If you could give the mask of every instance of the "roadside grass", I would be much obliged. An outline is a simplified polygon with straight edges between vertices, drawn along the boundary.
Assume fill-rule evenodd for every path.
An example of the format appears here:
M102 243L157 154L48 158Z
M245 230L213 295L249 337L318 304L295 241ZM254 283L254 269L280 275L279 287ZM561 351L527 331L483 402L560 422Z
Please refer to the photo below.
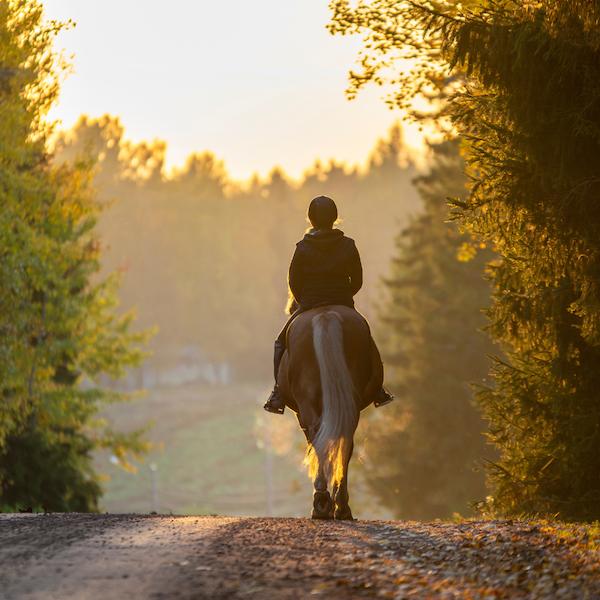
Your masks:
M268 427L273 446L272 461L274 516L310 516L312 490L307 476L300 469L304 438L291 411L282 417L265 414L261 407L269 388L267 384L243 384L221 387L194 385L150 390L145 398L131 404L111 406L103 415L119 429L127 431L154 420L155 424L149 435L150 440L162 449L151 452L144 463L134 463L135 473L127 472L112 462L108 452L97 453L94 462L98 471L108 476L101 507L111 513L149 513L152 508L152 489L150 465L156 465L159 512L179 514L213 514L237 516L267 516L267 488L266 453L264 449L264 428Z
M590 551L600 554L600 522L596 521L591 523L565 523L557 521L547 520L535 520L540 527L541 531L550 535L561 543L568 545L575 551L585 552Z

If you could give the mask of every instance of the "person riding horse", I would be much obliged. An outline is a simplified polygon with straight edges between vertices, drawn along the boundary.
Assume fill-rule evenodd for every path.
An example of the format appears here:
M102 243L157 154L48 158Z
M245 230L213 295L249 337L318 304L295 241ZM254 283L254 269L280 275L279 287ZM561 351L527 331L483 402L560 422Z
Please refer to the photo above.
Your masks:
M345 236L343 232L333 226L338 217L337 205L330 197L320 196L312 200L308 209L308 219L313 226L298 243L289 268L289 287L298 307L292 314L275 341L274 360L275 386L263 409L269 412L282 415L286 406L280 395L277 382L280 363L286 348L286 335L291 324L299 314L319 306L340 305L355 309L353 297L361 289L363 281L363 271L360 256L353 239ZM377 408L392 401L394 397L382 387L378 398L374 403Z

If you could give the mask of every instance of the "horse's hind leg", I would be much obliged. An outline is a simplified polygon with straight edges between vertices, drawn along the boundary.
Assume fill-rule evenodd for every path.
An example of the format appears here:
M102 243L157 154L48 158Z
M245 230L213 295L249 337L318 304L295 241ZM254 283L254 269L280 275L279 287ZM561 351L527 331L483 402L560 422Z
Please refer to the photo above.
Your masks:
M353 520L352 512L349 506L349 496L347 488L347 475L344 475L335 496L335 504L336 506L334 516L335 520Z
M317 474L313 482L314 489L313 500L313 508L311 516L314 519L330 520L334 518L334 503L332 498L327 490L327 479L324 474L323 469L319 464ZM310 448L311 443L311 439L316 433L319 421L319 416L310 404L302 404L298 416L298 420L307 442Z
M344 471L342 479L334 495L335 504L336 506L334 516L335 520L353 520L352 513L348 503L349 501L349 496L347 483L348 475L348 466L353 450L353 443L352 443L348 458L344 465Z
M327 482L322 469L319 465L317 476L314 481L313 509L311 517L314 519L321 519L326 520L334 518L333 511L334 507L334 503L327 489Z

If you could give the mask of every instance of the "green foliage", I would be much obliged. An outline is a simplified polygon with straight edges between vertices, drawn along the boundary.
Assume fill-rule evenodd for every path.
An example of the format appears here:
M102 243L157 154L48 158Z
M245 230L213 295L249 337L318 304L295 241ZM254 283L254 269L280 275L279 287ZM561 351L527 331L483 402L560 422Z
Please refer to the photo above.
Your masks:
M46 148L50 130L43 117L58 93L58 78L65 67L61 59L51 52L51 41L62 25L43 22L41 7L34 1L0 2L0 116L2 123L0 139L0 504L44 505L57 509L96 510L100 487L90 465L90 450L113 445L116 452L128 452L139 457L146 447L138 432L120 439L94 418L101 404L125 399L97 388L82 391L79 385L83 374L94 381L102 372L118 378L126 366L139 364L143 356L137 346L145 341L147 334L128 334L132 313L118 318L113 313L120 276L117 272L102 280L93 278L99 269L99 243L92 231L102 207L91 186L92 164L81 160L70 166L52 167Z
M286 272L295 246L308 226L305 215L311 198L322 193L336 198L343 221L340 227L356 240L365 266L365 285L357 299L361 311L369 315L377 279L386 270L397 225L417 199L410 182L417 172L407 153L399 126L392 127L387 138L379 141L366 167L362 170L335 163L315 163L298 182L291 181L280 168L273 169L265 181L256 176L246 182L231 181L222 162L209 153L191 156L183 167L168 174L161 172L165 147L161 144L133 146L123 138L123 130L118 120L107 116L97 120L82 118L72 131L61 134L57 142L57 158L70 164L87 147L98 161L94 180L102 184L102 197L121 199L100 218L98 229L111 248L103 259L108 270L126 265L129 270L120 295L124 308L139 305L139 328L159 324L159 332L152 342L153 357L145 367L159 373L173 367L181 357L181 348L197 347L199 356L209 362L227 362L233 365L238 381L271 379L273 342L286 317L283 310L287 297Z
M501 512L556 514L569 519L597 519L600 513L600 408L596 397L600 382L600 215L597 204L600 176L598 157L600 150L600 39L597 26L600 10L596 1L545 0L537 3L502 0L452 14L424 2L405 3L403 13L436 37L444 63L459 67L469 78L446 107L455 125L468 137L473 177L472 195L464 202L456 201L456 218L475 233L494 241L503 259L493 268L494 304L489 313L492 335L505 343L510 362L496 362L496 389L483 388L478 397L491 422L490 437L502 450L502 459L488 467L495 489L493 507Z
M347 97L352 100L367 83L375 83L388 92L383 98L390 109L397 107L419 121L433 119L438 128L448 128L447 100L464 82L464 72L459 68L450 69L443 53L444 39L436 25L431 22L431 14L453 16L470 8L487 4L486 0L458 0L418 2L391 0L374 0L358 3L353 8L348 0L332 0L330 7L333 12L331 22L327 27L332 35L360 34L364 41L364 48L359 54L360 72L350 71ZM415 108L415 99L428 99L429 107L426 111L420 102Z
M50 512L97 512L101 489L98 476L91 467L90 452L93 448L91 440L77 430L53 430L36 428L33 433L26 431L20 434L6 438L0 458L0 473L2 473L2 501L5 509L12 508L43 507Z
M397 254L393 261L391 275L385 282L390 299L380 313L380 327L385 340L381 350L386 363L388 384L397 396L397 401L384 409L371 413L367 429L368 437L365 477L384 505L393 510L398 518L428 520L451 517L455 513L467 514L469 501L484 495L485 479L483 472L473 472L483 456L491 453L484 436L485 424L480 413L472 404L471 382L481 382L489 368L490 339L479 330L486 322L481 308L490 305L491 287L483 277L485 265L493 256L491 249L481 249L473 260L462 260L465 246L472 242L471 235L459 233L457 225L446 223L448 194L464 196L468 189L458 140L432 145L433 157L429 173L416 179L415 184L423 202L423 208L397 238Z

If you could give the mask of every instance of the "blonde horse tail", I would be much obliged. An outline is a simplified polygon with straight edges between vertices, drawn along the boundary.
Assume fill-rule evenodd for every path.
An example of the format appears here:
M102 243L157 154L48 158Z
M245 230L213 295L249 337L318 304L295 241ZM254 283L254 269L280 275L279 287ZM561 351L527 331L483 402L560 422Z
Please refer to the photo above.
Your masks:
M353 436L358 424L359 414L355 399L356 392L352 378L346 362L343 340L342 318L336 311L328 311L317 314L312 320L313 330L313 341L317 362L319 367L322 395L322 413L319 428L308 449L304 462L309 468L309 475L314 480L321 466L329 485L340 484L344 471L344 466L351 452Z

